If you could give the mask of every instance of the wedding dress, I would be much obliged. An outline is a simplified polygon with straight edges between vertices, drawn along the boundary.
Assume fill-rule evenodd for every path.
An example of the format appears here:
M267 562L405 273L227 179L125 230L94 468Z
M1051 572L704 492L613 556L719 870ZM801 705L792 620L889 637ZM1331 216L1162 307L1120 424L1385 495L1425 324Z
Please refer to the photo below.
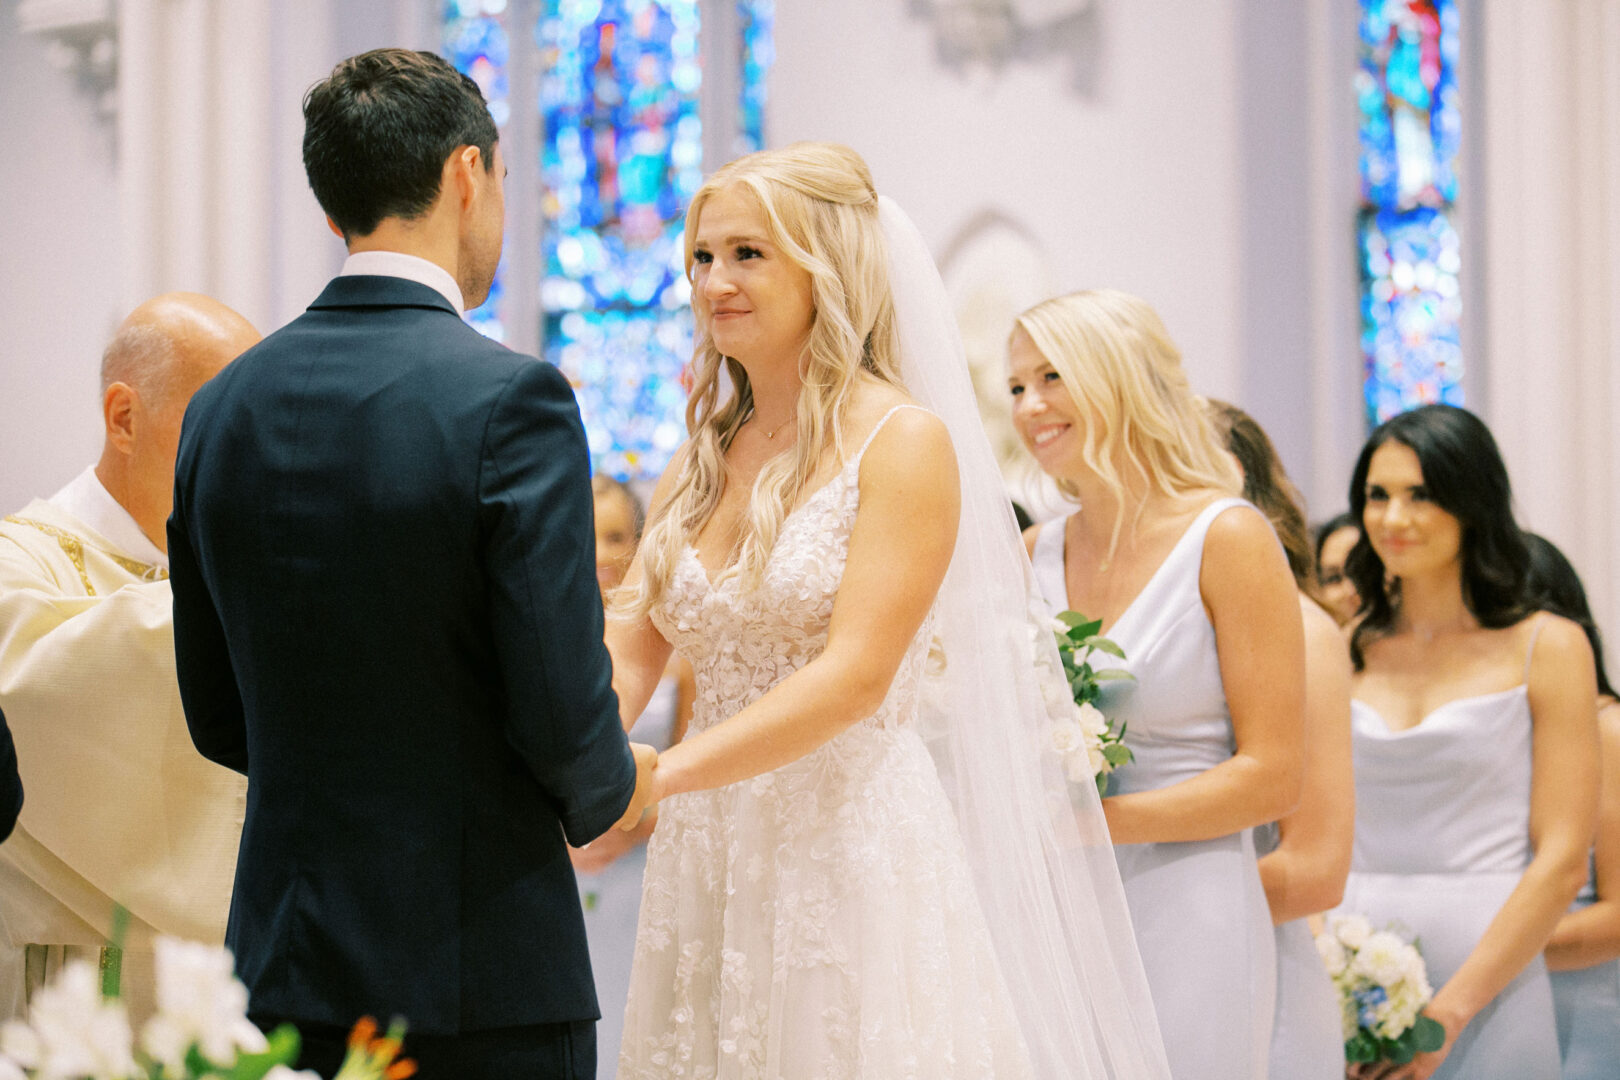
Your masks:
M665 799L651 843L619 1067L620 1080L1021 1080L1166 1080L1170 1075L1095 788L1089 781L1067 789L1049 729L1053 716L1073 707L976 405L945 292L919 234L887 199L880 200L905 387L947 426L962 478L962 512L955 553L931 612L920 627L880 708L804 758L751 780ZM892 410L835 476L786 517L757 588L723 571L712 581L692 549L685 550L651 616L656 627L694 667L697 691L691 735L725 721L822 653L860 501L860 460Z
M933 626L930 619L920 628L880 709L805 758L746 782L665 799L651 844L620 1070L621 1080L699 1077L1028 1077L1030 1066L990 944L953 816L931 757L914 724ZM734 574L711 581L689 547L653 618L658 629L695 668L698 692L690 729L694 735L736 713L822 652L855 518L862 447L839 473L785 521L760 588L746 592Z

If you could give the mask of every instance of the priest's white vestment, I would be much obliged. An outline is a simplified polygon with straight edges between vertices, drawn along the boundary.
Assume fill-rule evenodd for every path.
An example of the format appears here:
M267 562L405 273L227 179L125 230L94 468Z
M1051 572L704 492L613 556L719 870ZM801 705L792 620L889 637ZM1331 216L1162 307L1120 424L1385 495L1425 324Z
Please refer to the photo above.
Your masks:
M151 937L158 932L213 943L222 943L245 807L246 779L203 759L191 743L178 693L172 634L172 602L164 558L88 470L50 500L37 500L0 522L0 704L15 738L26 801L16 831L0 848L0 1015L23 1008L26 958L35 969L83 946L91 957L108 940L115 902L131 913L122 981L136 1017L151 1007Z

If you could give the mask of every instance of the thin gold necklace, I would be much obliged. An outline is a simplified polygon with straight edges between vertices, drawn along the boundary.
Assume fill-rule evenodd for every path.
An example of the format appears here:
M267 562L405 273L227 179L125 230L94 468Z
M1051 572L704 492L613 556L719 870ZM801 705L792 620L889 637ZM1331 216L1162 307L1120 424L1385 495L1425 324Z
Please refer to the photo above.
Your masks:
M763 433L768 440L773 440L775 435L788 425L795 417L791 415L773 430ZM750 422L757 418L757 414L751 411L749 418Z

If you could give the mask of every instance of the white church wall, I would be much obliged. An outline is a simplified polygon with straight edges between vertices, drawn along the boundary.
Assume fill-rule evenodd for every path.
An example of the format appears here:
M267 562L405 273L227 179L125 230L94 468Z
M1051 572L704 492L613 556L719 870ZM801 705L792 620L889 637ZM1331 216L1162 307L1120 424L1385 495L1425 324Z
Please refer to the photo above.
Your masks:
M35 494L52 492L99 454L98 368L101 348L119 318L119 225L113 126L99 117L95 93L81 88L77 76L50 63L44 41L18 31L14 2L0 2L0 146L6 147L8 167L0 172L0 292L5 308L0 320L0 514L13 512Z

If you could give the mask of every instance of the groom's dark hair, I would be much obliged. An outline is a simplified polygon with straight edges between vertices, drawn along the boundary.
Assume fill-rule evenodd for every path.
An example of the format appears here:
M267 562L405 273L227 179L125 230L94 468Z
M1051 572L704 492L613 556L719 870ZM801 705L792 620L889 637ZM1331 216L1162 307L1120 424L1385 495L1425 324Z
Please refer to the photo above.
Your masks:
M493 148L499 136L478 85L436 54L392 48L372 51L340 61L328 78L312 87L302 100L306 124L302 155L309 183L321 207L348 239L371 234L386 217L414 218L426 212L438 196L444 162L460 146L473 145L481 150L486 171L493 169Z

